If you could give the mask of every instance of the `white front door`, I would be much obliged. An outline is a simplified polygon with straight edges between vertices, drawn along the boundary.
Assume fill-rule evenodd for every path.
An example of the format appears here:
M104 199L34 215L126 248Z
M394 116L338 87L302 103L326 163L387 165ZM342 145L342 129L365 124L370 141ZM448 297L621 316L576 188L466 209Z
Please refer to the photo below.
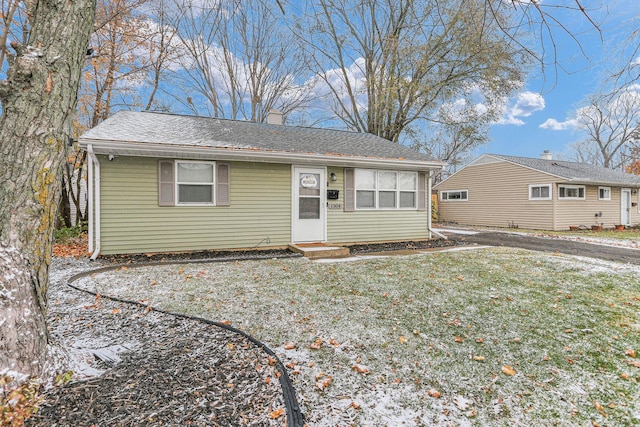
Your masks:
M621 224L625 225L629 225L630 223L631 196L631 189L621 189Z
M292 215L292 241L295 243L312 242L324 242L326 238L326 170L321 168L293 167L293 172L292 195L293 200Z

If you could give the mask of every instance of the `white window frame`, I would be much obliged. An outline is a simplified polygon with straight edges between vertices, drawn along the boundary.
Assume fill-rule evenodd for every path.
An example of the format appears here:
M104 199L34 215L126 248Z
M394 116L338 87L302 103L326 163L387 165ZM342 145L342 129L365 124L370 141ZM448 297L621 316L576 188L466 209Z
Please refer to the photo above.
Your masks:
M528 187L528 197L530 201L551 200L552 200L552 185L550 184L530 184ZM532 192L533 188L543 188L541 187L546 187L549 191L549 195L546 197L533 197Z
M601 186L599 187L598 188L598 200L610 201L611 199L611 187ZM605 197L602 196L602 191L605 191L606 193Z
M442 201L459 202L465 202L469 200L469 193L468 189L462 189L458 190L441 190L440 193L440 200ZM449 193L460 193L460 198L456 198L450 199L449 197ZM465 197L461 197L463 196L463 193Z
M586 187L583 185L567 185L563 184L558 186L558 200L586 200ZM571 196L561 196L562 189L578 190L578 195L582 189L582 196L573 197Z
M216 187L216 162L214 161L177 160L174 161L175 176L175 206L216 206L216 193L215 195ZM206 164L212 166L212 179L211 183L191 182L181 182L179 179L179 164ZM210 186L211 190L211 202L191 202L193 203L180 202L180 185L191 185Z
M419 172L407 171L382 170L376 169L365 169L359 168L354 170L354 198L355 210L365 211L380 210L418 210L419 182ZM365 171L375 173L375 188L358 188L358 179L359 173ZM388 189L381 189L379 178L381 173L393 173L396 177L396 187L394 190ZM358 207L358 192L360 191L374 192L374 207ZM395 192L395 207L380 207L379 202L380 192L391 192ZM410 190L401 188L400 181L400 174L411 174L415 175L415 188ZM400 193L414 193L414 205L411 207L400 207Z

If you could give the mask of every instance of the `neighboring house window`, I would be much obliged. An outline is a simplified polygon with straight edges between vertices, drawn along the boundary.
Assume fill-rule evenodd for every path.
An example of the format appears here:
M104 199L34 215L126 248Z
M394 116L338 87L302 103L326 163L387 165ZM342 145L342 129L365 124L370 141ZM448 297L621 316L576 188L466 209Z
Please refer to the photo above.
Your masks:
M551 184L543 184L541 185L529 185L529 200L551 200Z
M190 205L215 205L222 206L229 205L229 165L210 161L161 160L158 167L159 177L159 197L158 205L163 206Z
M609 187L599 187L598 192L599 196L599 200L611 200L611 188Z
M441 191L441 200L469 201L468 200L468 190L449 190L445 191Z
M417 209L418 195L418 173L414 172L382 171L380 170L362 169L355 169L355 209Z
M558 199L585 199L585 186L578 186L560 185L558 188Z

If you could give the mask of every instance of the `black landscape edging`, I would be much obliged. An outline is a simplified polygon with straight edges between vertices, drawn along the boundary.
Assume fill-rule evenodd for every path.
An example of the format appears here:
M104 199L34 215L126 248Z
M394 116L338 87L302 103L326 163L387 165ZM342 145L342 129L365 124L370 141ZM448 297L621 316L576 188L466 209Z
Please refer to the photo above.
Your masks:
M271 357L275 358L275 365L280 373L279 380L282 388L287 417L287 425L291 427L301 427L305 425L303 415L296 397L292 382L285 367L274 351L260 341L241 330L226 324L195 316L158 309L138 301L133 301L96 293L71 284L79 279L93 274L116 270L123 267L134 268L165 265L187 264L249 260L254 260L255 258L247 257L245 258L221 259L208 259L152 262L143 263L111 265L75 274L67 280L67 286L76 290L113 301L134 305L172 316L196 321L212 325L240 335L249 340ZM289 256L280 256L279 258L286 258Z

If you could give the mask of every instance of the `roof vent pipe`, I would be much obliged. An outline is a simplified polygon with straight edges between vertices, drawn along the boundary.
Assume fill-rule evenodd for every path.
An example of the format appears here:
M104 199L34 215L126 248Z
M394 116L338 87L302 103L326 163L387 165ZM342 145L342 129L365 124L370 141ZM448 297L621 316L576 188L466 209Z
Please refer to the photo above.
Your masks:
M549 150L544 150L542 154L540 156L541 159L546 160L551 160L554 158Z
M279 125L283 125L283 112L280 111L275 109L270 109L267 115L267 122L268 124Z

